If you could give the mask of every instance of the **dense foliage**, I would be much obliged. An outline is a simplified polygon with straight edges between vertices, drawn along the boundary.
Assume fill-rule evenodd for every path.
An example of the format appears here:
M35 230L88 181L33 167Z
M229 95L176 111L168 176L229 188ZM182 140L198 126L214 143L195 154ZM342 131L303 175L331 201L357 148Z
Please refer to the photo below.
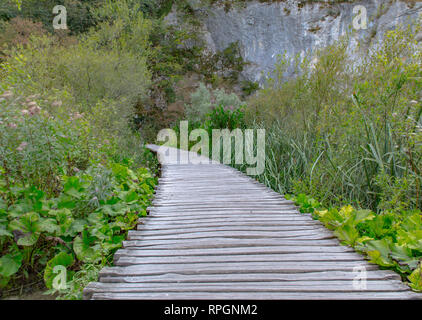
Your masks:
M130 17L131 11L124 1L118 6L103 6L92 12L99 17L113 17L78 38L65 36L58 41L58 36L46 32L30 33L23 43L9 43L6 48L0 76L0 249L0 288L4 294L13 294L29 286L37 286L41 282L53 293L68 299L80 299L83 287L90 281L96 281L100 268L113 262L113 253L120 247L128 232L146 212L156 181L156 159L143 148L141 136L133 124L136 104L146 96L152 79L147 64L150 23L141 15ZM57 266L66 267L66 283L60 283Z
M397 211L422 208L421 186L422 180L420 169L422 165L422 90L422 53L413 36L421 27L417 24L415 32L408 28L399 28L386 34L382 44L368 53L360 63L351 61L344 43L340 42L319 51L315 60L296 61L293 65L298 72L296 77L286 82L281 80L290 63L282 57L270 82L251 102L248 114L250 119L261 123L267 130L267 171L261 179L282 193L309 194L328 205L339 205L347 203L377 211L388 210Z
M402 275L404 281L408 281L411 288L417 291L422 291L422 227L421 212L417 210L404 211L399 214L389 211L380 214L376 214L369 210L359 210L349 205L341 208L324 209L320 203L306 195L301 194L296 197L286 196L299 204L301 213L312 213L314 219L318 219L340 239L343 244L351 246L368 257L369 261L382 267L392 269Z
M53 8L57 5L62 5L66 7L68 14L67 23L71 32L76 34L86 31L96 23L96 20L92 12L94 8L98 6L102 0L75 1L71 0L25 0L21 1L11 0L3 0L0 5L0 19L7 21L16 17L27 18L41 23L47 30L52 31L53 28L52 23L54 17ZM20 2L20 6L16 5Z
M113 137L106 139L97 136L91 130L92 123L89 118L77 112L62 117L44 110L44 101L40 101L41 108L35 101L37 97L24 95L22 91L8 91L3 94L0 113L0 246L2 253L0 260L0 284L2 288L30 281L35 282L42 275L48 288L52 288L54 266L61 265L67 267L68 287L61 292L69 298L80 298L83 283L95 280L96 273L91 272L89 278L80 277L89 269L99 270L103 266L112 262L112 255L125 238L126 231L134 227L138 218L144 215L153 191L155 180L147 169L133 167L133 160L122 157L122 152Z

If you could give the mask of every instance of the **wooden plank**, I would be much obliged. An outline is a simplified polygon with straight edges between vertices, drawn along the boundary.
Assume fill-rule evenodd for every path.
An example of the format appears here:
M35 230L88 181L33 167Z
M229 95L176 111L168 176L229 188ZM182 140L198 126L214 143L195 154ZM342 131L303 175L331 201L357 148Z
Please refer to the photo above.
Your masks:
M176 256L164 257L135 257L129 256L121 257L115 261L115 265L120 266L138 265L147 264L157 264L192 263L203 263L244 262L284 262L288 261L291 262L332 261L344 262L347 261L353 261L357 262L362 261L362 257L358 254L346 253L336 253L332 254L324 253L306 253L304 254L260 254L238 255L199 256L182 256L174 257Z
M285 198L277 192L255 185L231 186L224 185L206 186L198 186L192 187L188 185L183 186L179 184L180 185L174 186L168 186L158 185L155 189L159 191L177 194L183 195L188 194L192 192L197 193L206 193L210 191L214 193L220 194L224 191L228 191L224 194L232 194L230 195L239 194L252 194L256 196L258 192L263 195L280 197ZM240 190L243 193L239 193Z
M143 234L139 231L133 231L129 232L128 239L131 240L140 240L138 239L155 240L180 239L197 239L206 238L210 239L223 237L226 238L249 239L271 238L274 239L296 238L317 240L318 239L330 239L334 237L332 232L328 231L303 230L299 231L251 231L247 232L241 231L220 231L198 232L184 232L169 234L160 234L156 235L152 234Z
M260 205L258 204L250 205L242 203L236 204L238 203L216 203L212 204L212 203L207 204L187 203L188 204L167 205L169 204L163 205L155 206L155 208L160 209L165 208L168 210L175 210L173 211L181 210L179 211L187 210L193 207L195 210L224 209L231 210L229 209L248 210L260 210L258 209L275 210L279 209L282 204ZM294 210L295 206L291 204L285 204L285 207L291 210Z
M218 186L212 187L207 186L199 187L192 187L184 186L172 187L163 187L157 188L157 192L176 193L179 191L183 190L183 192L195 193L196 194L201 194L205 192L215 192L219 193L224 191L228 194L232 194L232 195L245 193L246 195L248 192L256 194L262 192L269 195L275 193L268 192L256 187L240 187L242 186L237 187L233 186L233 187Z
M128 276L155 275L167 273L198 274L216 274L239 273L302 273L322 271L347 271L352 272L356 266L365 266L366 270L377 270L378 266L361 261L360 263L350 262L303 262L299 263L286 261L285 263L273 262L258 263L254 262L232 263L209 263L175 264L147 264L136 266L114 267L106 267L100 272L100 276L111 276L109 275Z
M285 221L288 218L296 219L299 218L312 219L307 215L303 214L299 214L293 209L287 209L284 211L279 211L272 208L265 209L265 208L258 210L257 209L243 208L210 209L206 210L199 208L186 208L175 210L170 208L160 207L152 207L148 209L150 216L163 217L167 217L169 216L175 218L175 216L180 217L189 216L198 217L199 214L204 214L210 216L221 216L223 217L231 215L236 215L236 217L242 217L243 214L249 216L253 215L264 218L284 218Z
M309 281L353 281L356 277L356 273L343 271L321 271L323 272L293 273L292 274L286 273L263 273L219 274L186 274L170 273L158 275L138 276L101 276L100 281L104 283L164 283L168 284L175 283L196 283L213 282L217 283L224 282L241 282L250 281L261 282L282 281L286 282ZM375 280L395 280L400 281L400 275L391 271L387 271L373 270L366 273L368 281Z
M273 211L258 213L254 211L251 212L247 210L241 211L234 211L228 210L224 212L219 212L212 210L207 211L203 210L192 211L190 210L185 210L177 212L177 220L183 219L216 218L233 218L239 220L243 218L253 218L258 219L269 220L274 219L274 221L293 221L302 220L300 218L304 218L309 221L309 217L297 215L292 215L287 212L286 214L278 214ZM175 211L171 212L166 210L150 210L149 213L149 217L156 218L173 218L175 221Z
M278 232L295 231L300 231L311 230L316 232L321 231L326 232L327 230L323 228L323 226L314 225L284 226L275 226L271 225L261 226L246 226L228 225L230 226L222 225L211 227L202 227L192 226L189 228L171 227L171 224L169 227L159 228L151 226L146 227L146 225L138 225L138 231L129 231L129 235L135 232L140 235L162 235L181 234L193 232L200 232L204 233L220 231L252 231L250 232L259 231L274 231Z
M173 243L175 239L176 240L186 240L190 242L205 239L209 241L213 241L215 239L224 240L229 239L260 240L264 239L281 240L287 239L288 240L313 240L335 239L335 236L332 234L325 234L303 235L293 235L289 234L276 236L271 237L255 235L251 233L247 234L243 233L240 235L233 235L229 233L225 235L221 234L209 235L205 235L200 233L195 235L183 234L177 236L173 235L165 236L139 236L135 234L128 236L127 241L138 241L142 240L149 241L169 241Z
M313 292L324 292L329 293L333 292L342 293L352 293L359 292L363 293L374 292L396 292L409 291L409 288L404 286L400 281L367 281L366 285L366 289L356 289L353 285L354 281L296 281L294 282L267 282L207 283L176 283L172 284L148 283L143 284L135 283L93 283L89 285L86 291L116 293L173 293L178 292L182 293L193 292L224 292L228 293L247 292L275 292L279 293L288 292L302 292L306 293Z
M148 211L153 212L159 214L173 214L173 218L179 215L177 214L188 213L209 213L210 215L214 213L218 214L218 213L222 214L226 213L239 214L245 213L252 214L268 215L271 214L271 218L285 218L290 217L294 219L304 218L305 219L312 219L311 214L303 214L298 212L296 207L286 207L282 209L278 207L268 207L264 206L258 207L243 206L223 207L218 206L212 207L198 207L191 205L193 206L178 207L176 208L163 206L157 207L148 207Z
M216 197L212 198L203 198L201 195L200 199L193 199L187 200L182 198L177 200L173 199L167 198L163 200L157 200L152 202L155 208L168 207L182 207L203 206L208 205L209 207L213 207L217 205L230 208L232 206L246 207L251 208L256 207L259 209L263 207L266 207L270 209L275 206L280 210L279 205L282 206L288 205L295 206L294 203L285 201L278 199L249 198L245 199L239 198L235 199L223 198L218 197L218 203L216 203ZM264 201L265 199L265 204L260 204Z
M141 218L138 226L138 230L147 228L151 230L156 229L182 228L187 228L206 227L211 229L228 225L232 225L232 224L223 222L215 221L196 222L196 223L187 222L171 221L161 221L153 219L146 218ZM273 221L275 222L269 221L262 222L260 221L249 221L243 222L241 221L234 224L238 227L273 227L271 226L280 227L285 227L287 228L292 227L292 229L299 226L304 226L319 227L323 225L318 221L308 220L310 221Z
M191 197L191 201L195 199L202 199L202 198L206 201L215 201L216 197L220 201L231 201L231 198L235 197L237 193L231 193L227 191L221 190L213 192L191 192L184 194L185 193L168 192L156 191L154 204L160 201L165 201L169 200L180 201L186 200L187 197ZM243 194L238 196L238 200L244 199L247 200L253 200L257 202L263 202L269 200L280 201L284 200L284 198L263 194L260 192L253 191L255 192L246 192Z
M194 241L178 240L154 240L150 241L146 240L131 240L123 242L123 248L134 247L143 247L166 248L180 249L184 248L188 249L203 248L201 249L210 248L225 248L236 247L273 246L287 245L298 246L338 246L339 242L335 239L313 240L312 241L300 239L243 239L221 238L215 238L211 241L208 239L198 239Z
M284 222L301 221L305 221L303 222L311 221L309 217L301 216L293 217L273 216L275 217L267 216L249 216L245 217L238 215L239 216L216 217L209 215L198 215L194 218L192 217L174 216L176 217L166 216L162 217L158 215L152 215L148 216L149 219L154 220L154 222L174 221L180 224L183 223L193 223L209 221L210 222L230 223L243 222L254 222L258 223L263 222L279 222L286 221Z
M229 201L233 200L233 196L236 196L236 200L253 200L257 201L268 200L275 200L279 201L281 200L285 200L285 198L279 195L277 196L270 194L252 192L243 194L232 194L219 190L213 193L209 192L202 192L204 193L195 192L195 195L199 195L204 200L214 200L217 195L219 201ZM166 201L170 199L175 200L185 201L187 197L191 197L193 193L183 192L163 192L156 195L153 202Z
M204 255L208 256L219 255L233 255L268 254L276 254L323 253L327 254L334 253L356 253L353 249L349 247L338 246L328 247L316 247L312 246L306 247L284 246L276 246L272 247L249 247L227 248L210 248L205 250L203 249L180 249L176 250L172 249L136 249L131 248L127 249L119 249L115 255L115 260L123 256L144 257L159 257L163 256L167 257L190 256L199 256Z
M239 292L235 294L224 292L208 292L197 292L193 293L189 292L177 293L154 293L150 292L146 293L94 293L91 299L106 300L305 300L393 300L421 299L416 294L404 292L352 292L339 294L338 292L331 293L327 292L276 292Z

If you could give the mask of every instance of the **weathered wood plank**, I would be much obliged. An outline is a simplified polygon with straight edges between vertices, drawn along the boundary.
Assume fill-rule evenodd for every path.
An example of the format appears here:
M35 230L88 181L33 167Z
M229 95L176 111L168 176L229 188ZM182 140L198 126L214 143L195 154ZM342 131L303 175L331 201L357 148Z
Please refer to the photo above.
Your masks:
M198 239L207 238L209 239L220 238L253 239L271 238L274 239L278 238L283 239L287 239L291 238L298 239L313 239L317 240L322 239L330 239L334 237L332 232L326 231L303 230L301 231L250 231L245 233L244 231L221 231L199 232L183 232L164 235L162 234L155 235L149 234L143 234L138 231L133 231L129 233L128 240L158 240L181 239Z
M227 208L223 209L219 208L210 208L206 209L200 208L187 207L175 210L171 208L163 207L149 207L148 210L150 213L150 215L157 215L165 217L177 214L178 217L182 217L184 215L192 215L196 217L200 214L212 215L214 216L218 215L223 216L236 215L238 218L245 214L248 215L256 215L263 218L276 218L281 217L286 219L287 217L294 219L302 217L309 220L311 217L306 214L298 215L297 211L291 208L287 208L284 210L279 210L272 208L263 208L259 209L245 208Z
M109 267L105 268L100 272L100 276L108 276L112 275L125 276L156 275L167 273L198 274L216 274L239 273L302 273L322 271L346 271L353 272L354 268L358 266L365 266L366 270L378 270L377 266L362 261L358 263L354 262L342 262L338 261L330 262L302 262L300 263L287 261L282 263L276 262L268 262L262 263L256 262L230 263L208 263L174 264L163 264L159 265L153 264L147 264L136 266L114 267Z
M342 281L353 281L356 277L356 273L343 271L321 271L323 272L293 273L263 273L219 274L202 274L198 275L170 273L159 275L137 276L103 276L100 278L101 282L128 283L166 283L170 285L173 283L193 283L214 282L218 283L223 282L248 282L246 281L263 282L283 281L285 282L308 281L331 281L335 280ZM387 271L373 270L366 273L368 281L375 280L396 280L400 281L400 275L391 271Z
M352 261L359 262L363 260L360 255L348 253L336 253L332 254L322 253L307 253L303 254L265 254L233 255L205 256L182 256L174 257L176 256L164 257L135 257L129 256L121 257L117 260L115 260L115 265L120 266L138 265L147 264L157 264L192 263L206 263L239 262L283 262L287 261L292 262L309 262L318 261L322 262L333 261L340 261L338 262Z
M235 214L236 218L241 218L242 216L264 218L284 218L285 221L288 218L292 218L288 221L294 221L301 217L306 218L303 220L310 220L311 218L306 215L298 215L295 211L291 209L287 209L283 212L272 209L267 209L255 210L247 208L248 209L223 209L225 210L217 209L209 209L207 210L195 208L195 209L190 208L186 208L175 210L163 207L157 207L148 209L150 216L161 217L170 217L174 218L176 214L178 218L186 217L190 216L194 218L198 217L200 215L205 215L211 217L231 217Z
M153 229L186 228L206 227L211 229L218 227L229 225L233 225L235 224L216 221L209 221L193 223L189 222L185 223L179 223L179 221L161 221L153 219L149 219L149 217L141 219L138 225L138 230L142 229L143 231L147 228L153 230ZM241 227L251 227L252 230L254 226L255 227L266 227L270 226L279 227L292 227L292 229L299 226L304 226L319 227L322 225L320 222L311 220L307 221L292 221L292 222L283 220L285 221L267 221L263 222L259 221L247 221L245 222L241 221L236 223L235 225Z
M155 293L151 292L145 293L94 293L91 299L106 300L305 300L391 300L401 300L416 299L420 298L416 294L408 292L351 292L347 293L329 292L285 292L237 292L236 294L224 292L197 292L193 293L189 292L173 293Z
M339 242L335 239L314 240L298 239L293 240L289 239L249 239L215 238L211 240L207 239L196 239L195 241L177 240L154 240L150 241L146 240L131 240L123 242L123 248L134 247L144 247L167 248L170 246L175 249L188 248L194 249L195 248L225 248L236 247L273 246L285 245L302 246L338 246Z
M189 217L178 216L175 214L177 217L177 221L173 221L176 220L170 216L166 216L162 217L159 215L150 215L148 218L157 222L172 221L179 223L193 223L209 221L210 222L230 223L239 222L257 222L255 223L264 222L279 222L283 221L287 222L298 221L303 221L305 222L310 221L308 217L301 216L293 217L279 215L269 216L239 216L215 217L211 215L197 215L197 218Z
M219 212L212 210L208 211L202 210L190 211L192 210L183 210L176 213L179 220L192 220L224 218L238 219L240 222L244 218L250 218L261 219L264 221L271 221L272 219L275 221L310 221L309 217L303 216L306 219L300 219L301 217L297 215L292 215L288 212L285 214L280 214L273 211L264 212L260 213L258 212L245 210L241 211L236 210L236 211L227 210L226 212ZM149 212L149 217L159 220L156 218L174 218L175 212L171 213L171 211L163 210L153 210Z
M278 254L282 255L286 254L313 253L323 253L327 254L334 253L356 253L353 249L349 247L338 246L328 247L317 247L313 246L307 247L283 246L276 246L272 247L248 247L226 248L210 248L206 250L200 249L180 249L176 250L172 249L163 249L159 250L155 249L137 249L139 248L119 249L115 255L115 260L123 256L142 257L159 257L163 256L167 257L190 256L199 256L204 255L209 256L218 255L216 256L227 255L273 254Z
M274 231L282 233L288 231L320 231L326 232L326 228L325 231L322 226L276 226L271 225L263 226L236 226L238 225L230 226L215 226L211 228L207 227L199 227L193 226L190 228L179 228L175 227L171 228L171 226L162 228L155 228L149 225L147 229L145 225L138 225L138 231L129 231L129 235L135 232L140 235L162 235L181 234L195 232L199 232L203 233L223 231L248 231L252 232L257 231Z
M330 293L334 292L343 293L354 293L359 292L363 293L376 292L392 292L409 291L400 281L367 281L366 289L357 289L353 286L354 282L350 281L296 281L294 282L267 282L207 283L189 283L191 284L180 283L169 286L165 284L155 283L147 283L143 284L135 283L93 283L88 286L87 291L113 293L147 293L204 292L225 292L229 293L246 292L275 292L279 293L286 292L325 292Z

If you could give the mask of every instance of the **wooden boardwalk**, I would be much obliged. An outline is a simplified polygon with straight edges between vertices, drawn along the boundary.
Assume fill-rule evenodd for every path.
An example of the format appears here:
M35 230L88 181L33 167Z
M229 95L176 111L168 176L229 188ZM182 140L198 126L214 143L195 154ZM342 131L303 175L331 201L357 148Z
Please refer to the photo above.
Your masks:
M84 299L300 299L419 299L421 295L414 293L400 281L400 277L392 271L380 271L376 265L368 263L351 248L340 245L332 233L308 215L300 214L294 204L270 189L230 167L215 163L199 164L181 164L180 160L192 156L184 150L166 156L157 146L149 145L150 149L157 152L162 166L162 174L153 204L149 211L149 216L140 220L137 230L131 231L122 248L115 255L115 267L108 267L101 270L99 282L89 284L84 291ZM367 279L366 289L354 286L354 279L359 275L354 268L365 266Z

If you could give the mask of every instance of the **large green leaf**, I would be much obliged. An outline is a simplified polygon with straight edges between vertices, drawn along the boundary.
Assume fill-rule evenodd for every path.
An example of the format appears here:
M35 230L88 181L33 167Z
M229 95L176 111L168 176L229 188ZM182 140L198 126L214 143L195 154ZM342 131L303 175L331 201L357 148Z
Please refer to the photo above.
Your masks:
M11 237L13 236L11 232L7 230L6 226L4 225L0 225L0 237L3 236Z
M319 211L319 220L324 223L325 226L330 229L334 229L344 223L345 219L343 215L341 215L337 209L331 209L323 211Z
M138 194L134 190L130 190L130 191L124 193L124 197L123 195L122 200L129 204L135 203L137 202L139 198Z
M0 275L7 278L18 272L18 271L22 264L22 255L21 253L17 253L15 254L9 254L5 255L0 258Z
M357 210L359 211L355 211L355 213L353 216L353 221L354 225L356 225L364 221L372 220L377 216L370 210Z
M64 235L67 236L74 236L82 232L87 224L88 224L87 220L83 219L77 219L73 221L71 225L67 231Z
M9 227L12 230L19 230L25 235L19 239L17 243L22 246L30 246L34 245L37 241L39 237L41 229L41 224L42 220L39 215L39 213L31 212L21 216L21 217L10 222Z
M134 172L127 167L120 164L115 163L111 165L111 168L113 173L119 182L120 183L124 183L131 180L137 180L137 177Z
M381 240L377 240L367 241L365 245L368 254L371 258L370 262L378 264L382 266L393 266L394 264L390 256L391 248L392 244L391 240L385 238Z
M58 198L57 207L60 209L66 208L68 209L72 209L76 207L76 202L74 198L68 195L63 194Z
M422 290L422 262L412 273L408 278L410 280L410 284L409 284L412 288L413 289L419 292L421 292Z
M380 239L385 237L390 236L396 232L392 229L393 223L395 219L391 214L380 214L382 215L377 215L377 216L370 220L362 222L364 223L365 229L369 230L369 236Z
M57 275L58 274L54 272L54 268L57 266L62 266L67 269L70 266L74 263L74 259L72 255L64 252L61 252L58 254L48 262L44 272L44 280L47 287L47 288L52 289L53 285L53 281L54 279Z
M64 235L71 226L74 220L72 213L70 210L65 208L65 209L58 210L56 213L56 220L59 227L59 229L60 235Z
M359 232L355 228L352 223L349 223L341 226L334 231L334 234L345 243L350 246L354 246L357 240L360 236Z
M72 176L70 177L64 177L64 183L63 190L64 194L68 195L74 198L79 199L83 197L85 189L91 184L87 181L85 181L81 178L76 176Z
M76 254L78 259L84 262L90 262L92 263L98 261L101 257L101 252L99 244L95 244L96 238L89 235L88 231L85 229L81 236L75 237L73 244L73 249Z
M420 212L416 212L411 214L410 214L404 219L403 220L400 225L401 229L405 230L406 231L418 230L422 230L422 223L421 214Z
M412 251L409 247L405 246L400 246L394 243L391 247L391 251L390 255L394 260L398 262L398 263L401 268L402 272L408 272L415 269L418 265L421 257L414 257Z
M40 224L39 226L41 231L44 232L50 233L51 234L55 234L58 230L59 232L59 227L56 220L51 218L49 219L43 219Z
M31 246L35 245L39 238L39 233L31 233L27 234L18 240L17 243L18 245L23 246Z
M397 233L397 242L401 245L405 245L414 250L416 250L422 252L422 230L412 230L408 231L402 230L398 230Z
M105 205L101 207L102 212L103 212L108 216L114 217L115 216L125 215L128 211L128 206L124 203L120 202L112 205Z
M39 227L39 223L40 217L38 213L33 212L29 212L21 216L21 217L10 222L9 227L12 230L18 230L23 232L24 233L34 233L40 231Z

